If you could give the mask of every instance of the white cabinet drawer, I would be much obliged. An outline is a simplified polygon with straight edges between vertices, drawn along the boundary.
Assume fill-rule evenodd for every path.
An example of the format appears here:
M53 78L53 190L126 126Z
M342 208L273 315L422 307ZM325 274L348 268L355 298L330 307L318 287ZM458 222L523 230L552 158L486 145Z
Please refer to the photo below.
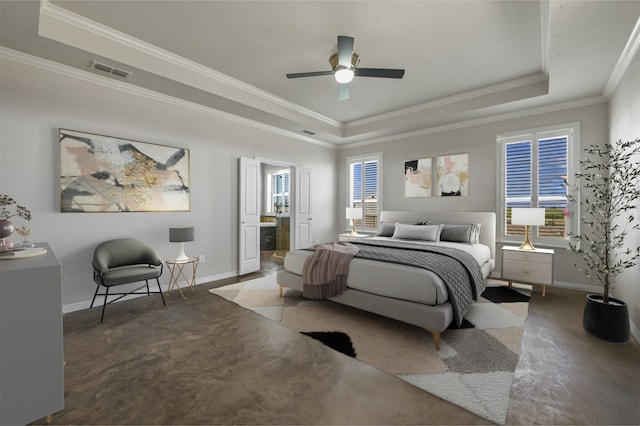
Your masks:
M503 261L508 262L519 262L530 263L543 264L552 265L553 254L531 252L517 251L508 251L504 250L503 253Z
M525 283L552 284L552 266L551 262L538 262L532 261L508 260L505 255L503 259L502 278Z
M544 298L545 294L546 285L553 285L553 262L554 250L548 249L522 250L517 247L509 246L502 246L502 264L501 279L509 281L509 287L513 281L526 284L540 284L543 286L542 295Z

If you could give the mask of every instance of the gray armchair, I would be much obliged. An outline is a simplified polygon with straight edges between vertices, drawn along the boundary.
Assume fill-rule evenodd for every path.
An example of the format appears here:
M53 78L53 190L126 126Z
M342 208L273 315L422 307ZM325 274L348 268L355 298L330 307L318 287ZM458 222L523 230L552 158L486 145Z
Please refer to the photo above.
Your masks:
M92 308L98 295L104 296L104 302L102 310L101 321L103 321L106 306L130 294L160 294L164 305L166 305L158 279L163 271L163 263L155 249L144 242L129 238L106 241L98 245L94 252L92 264L94 281L97 286L90 308ZM128 292L110 292L111 287L132 283L141 281L146 281L146 292L139 292L145 285ZM148 280L155 278L159 291L150 291ZM110 295L120 296L110 301L106 301ZM105 293L98 293L101 286L105 287Z

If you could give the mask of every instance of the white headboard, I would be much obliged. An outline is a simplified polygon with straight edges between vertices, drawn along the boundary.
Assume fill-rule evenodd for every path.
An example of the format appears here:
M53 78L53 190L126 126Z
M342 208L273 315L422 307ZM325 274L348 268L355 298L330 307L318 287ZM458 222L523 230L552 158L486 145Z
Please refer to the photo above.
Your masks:
M474 212L452 211L381 211L380 222L385 222L416 223L430 221L453 224L482 223L479 238L480 243L487 245L490 249L492 258L495 259L496 233L496 212Z

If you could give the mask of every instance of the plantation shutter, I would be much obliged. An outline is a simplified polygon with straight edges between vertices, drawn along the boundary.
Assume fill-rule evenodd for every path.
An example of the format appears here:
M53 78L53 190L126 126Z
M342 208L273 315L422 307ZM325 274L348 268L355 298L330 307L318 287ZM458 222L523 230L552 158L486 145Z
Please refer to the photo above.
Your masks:
M355 220L356 227L362 227L365 229L377 229L379 212L378 208L379 194L378 182L379 176L379 160L366 159L350 162L350 181L351 179L349 207L363 207L363 218Z
M568 152L567 137L542 140L539 141L539 168L538 201L539 207L558 207L565 208L567 203L566 196L566 187L564 183L566 177L568 173Z
M522 142L510 143L506 145L506 207L527 207L531 206L532 184L532 141L526 141Z
M352 170L351 207L359 207L362 201L363 197L363 163L352 163Z

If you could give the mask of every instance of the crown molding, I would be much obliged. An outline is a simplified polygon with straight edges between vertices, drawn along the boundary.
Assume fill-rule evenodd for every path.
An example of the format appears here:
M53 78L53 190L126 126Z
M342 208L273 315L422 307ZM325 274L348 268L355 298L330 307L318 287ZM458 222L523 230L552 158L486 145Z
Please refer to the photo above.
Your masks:
M55 5L51 4L49 0L41 0L38 33L43 36L80 49L98 54L151 73L157 73L156 69L162 69L164 76L184 84L249 105L256 108L273 114L275 106L281 116L300 121L300 115L331 127L341 135L343 126L341 122L334 120L219 72L126 34Z
M0 46L0 59L12 61L82 81L133 95L202 113L218 118L259 129L323 147L338 150L344 150L376 144L406 139L500 121L582 107L607 102L608 98L601 96L597 96L499 114L408 132L337 146L331 143L321 141L279 128L225 112L126 83L99 76L87 71L82 70Z
M639 17L621 54L607 82L603 91L603 96L609 98L613 93L622 79L639 49L640 47L640 17Z
M336 149L336 145L306 137L300 134L228 113L192 102L187 101L130 84L99 76L88 71L82 70L21 52L0 46L0 59L11 61L89 83L136 96L205 114L217 118L258 129L327 148Z
M604 103L609 100L603 96L594 96L565 102L557 103L539 107L524 109L516 111L492 115L475 119L466 120L449 124L436 126L421 130L392 135L384 137L372 139L366 141L350 143L342 145L337 149L344 150L366 146L380 143L391 142L395 142L406 139L459 129L501 121L559 111Z
M550 20L550 9L549 0L540 0L540 7L541 41L541 54L542 72L549 75L549 66L550 34L551 29Z
M510 90L535 84L547 81L549 77L546 73L541 72L536 74L495 84L453 95L441 98L428 102L370 117L350 122L345 124L345 129L347 130L358 126L375 123L383 120L399 118L411 114L422 112L436 108L503 92Z

